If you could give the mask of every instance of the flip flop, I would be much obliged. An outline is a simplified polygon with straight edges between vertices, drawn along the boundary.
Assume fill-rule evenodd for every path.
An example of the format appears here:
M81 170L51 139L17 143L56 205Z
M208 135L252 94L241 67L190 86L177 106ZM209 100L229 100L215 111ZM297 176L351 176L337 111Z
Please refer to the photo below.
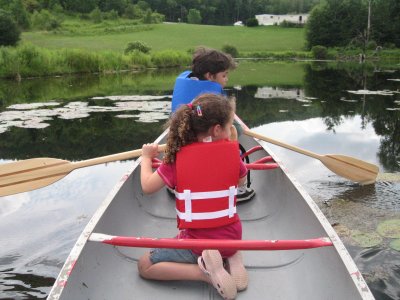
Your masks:
M229 272L233 278L235 282L237 290L241 291L246 289L248 285L248 274L243 264L243 262L242 255L240 251L238 251L232 256L227 258L228 265L229 269Z
M202 255L198 259L198 264L201 270L210 277L211 282L221 296L222 297L227 300L231 299L235 299L237 294L237 290L235 282L232 276L224 269L223 264L222 258L218 250L203 250Z

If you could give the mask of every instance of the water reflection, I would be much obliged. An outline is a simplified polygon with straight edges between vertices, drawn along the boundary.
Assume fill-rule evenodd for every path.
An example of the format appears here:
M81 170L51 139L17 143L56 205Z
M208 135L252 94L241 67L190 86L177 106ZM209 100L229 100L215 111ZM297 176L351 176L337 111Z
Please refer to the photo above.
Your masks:
M0 290L2 298L0 299L45 299L48 293L48 287L52 286L54 282L54 278L42 276L34 274L23 274L15 273L13 269L11 269L0 273L0 284L2 287Z
M374 248L363 248L351 239L351 233L357 230L363 232L375 232L378 224L384 220L400 218L400 185L399 174L400 136L400 111L387 109L399 107L400 72L376 72L377 68L357 65L279 64L243 62L230 77L230 82L236 87L228 90L228 94L237 96L237 114L254 130L275 139L321 154L336 153L357 157L379 165L383 174L375 185L361 187L331 173L317 160L271 145L272 149L315 200L331 222L345 229L340 234L367 280L377 299L398 299L400 253L388 248L389 238ZM12 111L28 114L46 109L48 114L43 122L50 125L42 129L10 127L0 135L0 159L4 162L35 157L54 157L75 161L141 148L143 143L153 140L162 132L162 124L167 116L168 104L174 79L179 70L161 73L153 72L108 76L53 78L46 80L27 80L18 84L14 82L0 82L0 115L4 117ZM32 192L0 198L0 243L0 298L44 299L76 239L96 209L114 185L130 169L131 161L112 163L76 170L55 184ZM355 94L347 92L352 90L391 91L391 95ZM79 118L60 118L60 108L80 113ZM142 113L150 113L149 119L141 119ZM153 99L131 98L135 96L149 96ZM25 107L29 103L37 107ZM287 72L277 72L278 68ZM147 120L155 123L143 123Z
M382 300L391 299L400 299L400 293L399 287L400 278L400 271L399 256L398 252L389 249L385 249L381 247L377 247L365 249L358 249L355 247L348 246L349 251L358 266L365 270L363 273L368 283L368 284L376 299Z

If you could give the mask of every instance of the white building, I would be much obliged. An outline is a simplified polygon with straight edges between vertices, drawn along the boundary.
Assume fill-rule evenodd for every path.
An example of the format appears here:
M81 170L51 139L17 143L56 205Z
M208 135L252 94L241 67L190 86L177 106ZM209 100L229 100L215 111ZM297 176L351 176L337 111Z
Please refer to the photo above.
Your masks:
M257 15L255 16L258 21L259 25L266 25L264 26L273 25L278 25L284 21L290 22L292 23L301 24L306 23L308 16L308 14L302 14L282 15L263 14L261 15Z
M285 89L274 87L259 87L256 92L255 97L254 95L255 98L266 99L275 99L273 98L279 99L283 98L286 99L290 99L303 98L304 96L304 91L301 89Z

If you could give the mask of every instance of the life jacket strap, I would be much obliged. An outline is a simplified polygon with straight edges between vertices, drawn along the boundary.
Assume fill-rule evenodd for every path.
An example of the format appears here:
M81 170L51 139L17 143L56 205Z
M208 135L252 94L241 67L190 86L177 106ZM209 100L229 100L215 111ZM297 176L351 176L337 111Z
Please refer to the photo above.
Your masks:
M185 212L186 213L179 212L181 211L176 210L176 212L178 216L181 220L185 220L186 222L190 222L193 220L204 220L215 219L224 217L232 215L233 217L236 212L236 205L232 210L228 209L218 211L202 213L195 213L191 212L189 215Z
M183 193L180 193L175 190L176 201L185 201L185 212L183 213L176 209L177 214L179 218L188 222L192 222L192 220L199 220L214 219L223 217L228 216L231 218L236 214L235 197L237 194L237 189L234 185L225 190L216 191L198 192L191 192L191 190L184 190ZM192 200L212 200L216 198L223 198L228 196L228 209L213 212L195 213L192 212Z

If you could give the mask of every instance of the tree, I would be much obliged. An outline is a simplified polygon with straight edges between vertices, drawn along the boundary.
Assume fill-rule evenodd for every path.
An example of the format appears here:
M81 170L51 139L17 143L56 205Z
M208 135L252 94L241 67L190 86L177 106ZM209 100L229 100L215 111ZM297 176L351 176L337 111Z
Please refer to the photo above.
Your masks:
M12 14L19 27L23 29L27 29L31 26L30 25L29 15L24 6L22 2L22 0L15 0L11 2L10 7L11 14Z
M152 13L151 9L147 9L145 13L144 14L143 19L143 23L147 24L151 24L153 21L152 17Z
M311 12L306 25L306 37L308 49L316 45L320 45L328 47L339 46L346 46L355 39L362 37L366 31L367 23L367 8L365 4L362 0L326 0L315 7Z
M378 1L373 1L371 9L371 24L372 38L380 45L388 45L393 44L397 47L400 47L400 2L397 0L382 0Z
M187 14L188 23L193 24L200 24L202 19L201 15L199 10L195 9L189 9L188 16Z
M127 1L125 0L100 0L98 4L100 9L104 12L113 10L117 11L119 15L122 15L124 13L125 9L127 6Z
M24 5L28 12L32 13L36 10L40 10L41 7L38 1L34 0L24 0Z
M10 15L9 13L3 10L0 10L0 46L15 46L19 40L20 38L20 33L21 33L16 23Z
M97 0L84 0L86 1L78 0L63 0L63 6L65 10L82 13L88 13L94 10L97 6Z
M259 24L257 19L253 17L254 18L250 18L246 20L246 26L249 27L257 27Z

